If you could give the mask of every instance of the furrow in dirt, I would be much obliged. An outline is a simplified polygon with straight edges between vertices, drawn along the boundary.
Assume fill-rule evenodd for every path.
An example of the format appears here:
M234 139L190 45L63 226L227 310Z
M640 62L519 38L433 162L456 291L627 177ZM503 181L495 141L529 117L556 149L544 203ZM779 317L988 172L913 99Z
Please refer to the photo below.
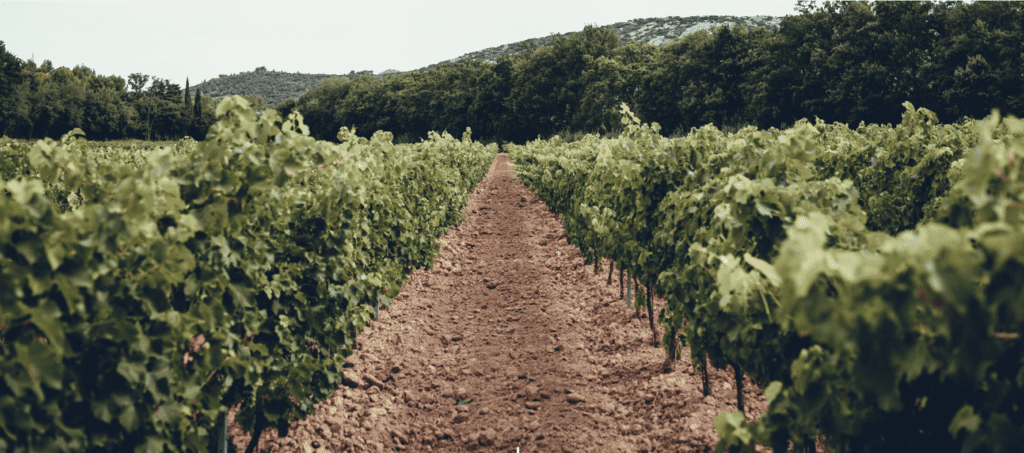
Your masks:
M467 200L467 219L442 237L437 265L428 271L414 270L392 305L358 337L358 349L346 365L346 383L330 399L317 405L317 414L292 424L287 438L278 438L276 429L266 429L260 437L258 452L368 452L401 451L453 452L474 451L529 452L711 452L718 439L712 424L718 412L737 410L734 371L711 368L712 396L703 397L699 374L694 376L687 347L670 371L663 366L667 354L662 346L653 344L645 309L637 319L620 296L617 268L611 285L606 284L610 260L602 260L603 273L596 274L577 249L569 245L558 220L538 198L518 181L507 154L499 154L487 175ZM752 422L768 408L761 389L746 378L743 384L746 416ZM237 405L228 414L228 431L238 452L244 451L250 439L234 421ZM655 314L666 301L655 296Z

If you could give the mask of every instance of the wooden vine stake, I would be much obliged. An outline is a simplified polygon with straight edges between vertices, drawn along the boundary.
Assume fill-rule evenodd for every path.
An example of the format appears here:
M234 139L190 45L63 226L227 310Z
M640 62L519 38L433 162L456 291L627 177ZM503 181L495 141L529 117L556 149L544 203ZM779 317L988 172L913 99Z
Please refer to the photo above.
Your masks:
M743 395L743 375L739 365L733 364L734 371L735 375L737 396L737 407L740 413L745 416L744 408Z
M809 435L804 435L804 451L808 453L816 453L816 447L815 440Z
M707 353L702 353L699 361L700 365L699 366L695 365L701 372L703 388L703 396L711 396L711 390L709 384L708 368L707 357Z
M640 286L635 276L633 278L633 286L636 290L635 318L639 318L640 308L642 300L644 296L640 294Z
M630 270L626 270L626 308L630 308L633 304L633 288L630 284Z
M625 294L623 290L623 269L620 267L620 294L620 299L624 297Z
M266 421L264 415L263 417L261 400L258 397L255 404L255 425L252 436L245 453L253 453L258 445L259 439L265 426Z
M652 345L657 346L658 342L657 330L654 323L653 308L653 290L651 290L649 285L647 310L648 312L649 322L652 333Z
M669 356L668 360L672 361L676 360L677 341L676 340L678 332L676 327L674 324L670 324L670 341L668 354Z

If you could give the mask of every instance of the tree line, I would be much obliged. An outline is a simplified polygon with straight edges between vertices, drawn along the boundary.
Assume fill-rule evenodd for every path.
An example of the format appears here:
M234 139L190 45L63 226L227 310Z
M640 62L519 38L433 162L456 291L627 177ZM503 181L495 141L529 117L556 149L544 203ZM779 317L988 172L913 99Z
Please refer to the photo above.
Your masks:
M1021 117L1024 112L1024 4L1012 2L827 2L819 6L798 0L797 12L770 28L721 27L684 36L660 48L637 40L622 46L614 30L587 25L582 33L556 38L543 48L520 42L517 54L500 56L495 64L475 60L444 66L431 72L398 74L381 80L367 76L329 79L297 98L289 98L275 107L282 115L299 110L315 138L334 141L341 126L354 127L369 136L376 130L390 131L403 143L426 137L427 132L447 130L458 136L469 126L476 140L519 143L564 132L612 133L621 130L617 106L624 101L643 122L658 122L665 133L681 134L710 122L721 128L753 125L760 128L785 127L799 119L818 117L828 122L893 124L899 122L904 100L934 111L945 121L983 117L993 108ZM78 126L92 139L157 133L169 136L186 133L200 140L213 121L214 99L196 94L199 101L186 100L178 86L162 80L143 91L137 83L146 76L132 74L127 88L120 77L98 77L89 68L55 69L23 63L5 52L0 42L0 132L19 137L59 136Z
M328 81L297 99L284 101L278 110L300 110L317 139L333 140L340 126L354 126L370 135L376 129L423 138L428 130L448 130L459 136L469 125L475 138L490 138L518 143L567 131L600 133L620 131L618 104L624 101L643 122L658 122L665 133L682 134L711 122L720 128L753 125L763 129L788 126L800 119L818 117L828 122L898 124L904 101L933 110L947 121L985 117L993 107L1021 117L1024 112L1024 4L1009 2L849 2L827 2L820 6L798 2L799 15L785 16L776 28L721 27L680 37L662 48L635 40L623 46L611 29L586 27L583 33L553 40L550 45L500 57L495 65L473 60L422 74L400 74L381 82L368 77Z
M215 121L216 100L197 91L194 98L188 95L188 80L185 90L167 80L136 73L130 75L127 80L118 76L101 76L92 69L82 65L69 69L65 67L55 68L48 59L40 65L31 60L24 62L7 51L4 42L0 40L0 136L30 139L46 137L57 138L77 127L85 131L89 140L105 140L134 138L152 140L177 139L184 136L203 137ZM250 97L250 102L265 108L256 97Z

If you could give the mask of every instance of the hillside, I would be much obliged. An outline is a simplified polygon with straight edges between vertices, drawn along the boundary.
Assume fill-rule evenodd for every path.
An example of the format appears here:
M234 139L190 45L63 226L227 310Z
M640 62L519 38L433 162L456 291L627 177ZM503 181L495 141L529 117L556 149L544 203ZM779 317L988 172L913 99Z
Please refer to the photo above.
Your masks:
M484 49L414 70L402 71L389 70L379 74L367 70L345 74L311 74L268 71L262 66L253 71L220 76L191 86L190 95L194 96L196 89L202 89L203 94L217 98L233 95L254 95L262 97L269 106L275 106L291 97L297 98L317 86L324 80L334 77L358 78L363 75L383 79L391 75L415 72L422 73L433 70L443 65L478 59L493 63L501 56L514 54L515 43ZM698 31L724 25L728 26L739 24L749 29L757 27L769 27L781 23L781 17L759 16L747 17L725 16L692 16L684 18L674 16L661 18L638 19L607 25L618 33L622 45L635 41L643 41L662 48L675 39ZM543 47L558 36L570 36L581 32L573 32L564 34L553 34L546 37L523 40Z

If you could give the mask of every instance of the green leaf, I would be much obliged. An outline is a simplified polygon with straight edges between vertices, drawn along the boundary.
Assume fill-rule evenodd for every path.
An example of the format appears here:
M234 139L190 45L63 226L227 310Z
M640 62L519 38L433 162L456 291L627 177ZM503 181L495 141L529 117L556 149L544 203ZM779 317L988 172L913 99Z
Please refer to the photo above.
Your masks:
M737 438L745 445L750 444L752 438L752 434L749 429L745 426L747 423L744 415L737 411L735 412L720 412L715 419L714 424L716 431L723 437L733 437Z
M64 357L64 349L63 345L67 343L64 335L64 331L58 324L62 315L62 311L52 299L45 299L45 302L36 307L21 306L23 310L31 315L30 321L44 333L49 340L58 357Z
M970 433L974 433L978 431L982 421L980 416L975 413L971 405L964 405L956 414L951 422L948 426L948 432L955 438L962 429L966 429Z
M779 381L772 381L764 391L764 395L769 405L770 405L779 394L781 392L783 384Z
M198 219L194 216L190 214L182 214L177 216L175 220L178 226L177 229L177 237L175 238L179 243L183 243L192 238L196 232L201 231L202 227Z
M755 208L760 215L768 217L772 217L776 214L772 209L767 206L759 201L755 202Z
M102 400L96 399L92 399L90 403L93 415L100 420L106 423L110 423L114 417L113 415L114 403L111 399Z
M774 266L767 262L753 256L748 253L744 253L744 259L749 265L757 270L768 279L772 286L777 287L781 285L781 279Z
M17 358L15 362L23 367L25 371L9 372L13 375L9 378L5 372L6 383L11 386L14 394L19 397L23 395L25 390L31 389L40 402L46 398L40 385L41 381L45 382L50 388L61 389L63 367L61 360L55 355L51 346L39 341L33 340L28 345L18 342L13 344ZM21 375L21 379L14 377Z
M134 432L140 427L140 420L138 414L134 405L129 405L123 409L118 417L119 422L124 429L129 432Z
M117 366L117 373L124 376L131 385L136 385L141 382L147 371L145 366L141 364L132 362L126 359L121 359Z
M185 390L182 394L183 398L187 401L193 401L197 397L201 390L199 386L192 384L187 384Z

